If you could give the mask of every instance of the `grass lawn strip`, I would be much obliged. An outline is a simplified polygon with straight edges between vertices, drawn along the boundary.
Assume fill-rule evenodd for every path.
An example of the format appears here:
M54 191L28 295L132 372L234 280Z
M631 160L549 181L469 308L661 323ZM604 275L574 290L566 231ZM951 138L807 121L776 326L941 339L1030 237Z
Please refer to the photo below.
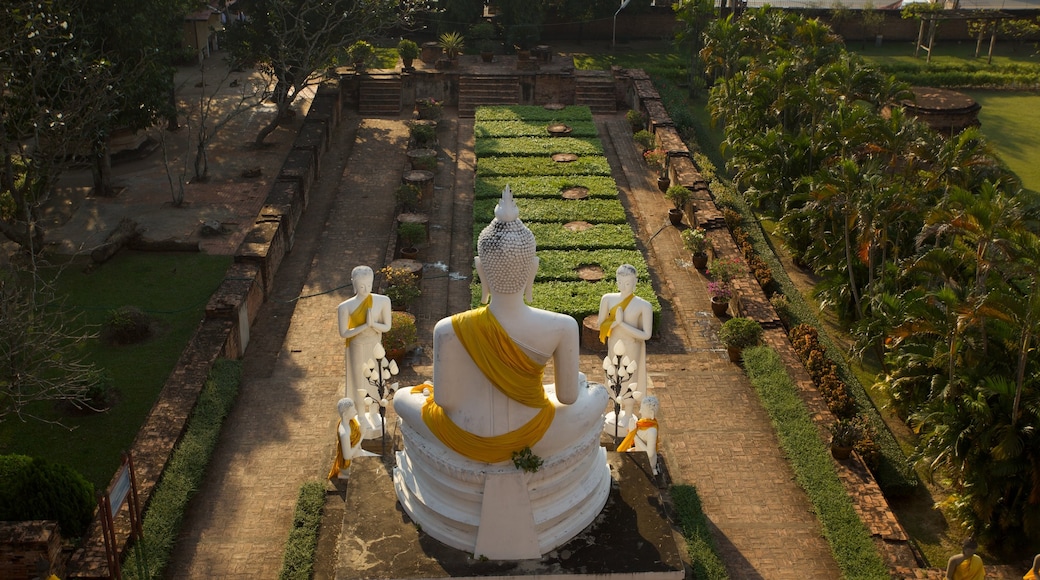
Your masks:
M510 121L476 121L474 129L474 134L477 139L490 138L533 137L549 137L547 129L549 122L545 121L526 121L512 120ZM566 121L565 124L571 128L568 138L593 138L598 136L598 131L594 122L590 121Z
M548 157L494 157L478 158L476 176L481 177L504 176L572 176L583 175L612 176L609 164L603 155L579 157L576 161L560 163Z
M578 138L574 137L499 137L495 138L483 138L476 142L475 153L480 158L492 157L535 156L548 156L558 153L573 153L580 156L595 155L602 155L604 152L602 144L597 137Z
M618 199L618 188L612 177L602 176L507 176L478 178L475 183L475 199L500 199L504 187L510 185L515 199L540 197L555 199L561 199L562 192L566 189L574 187L583 187L588 189L589 199Z
M592 223L627 224L627 216L621 203L616 199L591 199L577 200L532 198L515 198L524 223L530 224L539 222L554 223L566 223L574 221L585 221ZM474 223L488 224L494 217L494 209L497 203L496 199L482 199L474 201Z
M542 106L526 105L514 105L510 106L480 107L475 113L475 121L479 123L486 121L523 121L527 122L576 121L592 121L593 117L590 109L586 106L571 105L559 110L550 110Z
M586 250L578 251L556 250L539 250L538 254L540 261L536 282L555 281L581 281L577 271L580 266L597 265L604 270L604 279L613 279L618 266L628 263L636 267L638 279L649 280L649 271L641 253L637 250L606 249L604 250Z
M796 479L805 491L823 528L823 532L845 579L867 579L888 578L888 570L877 551L870 533L857 514L850 498L836 472L828 451L779 355L767 347L755 347L743 351L745 370L763 405L769 414L781 446L795 474Z

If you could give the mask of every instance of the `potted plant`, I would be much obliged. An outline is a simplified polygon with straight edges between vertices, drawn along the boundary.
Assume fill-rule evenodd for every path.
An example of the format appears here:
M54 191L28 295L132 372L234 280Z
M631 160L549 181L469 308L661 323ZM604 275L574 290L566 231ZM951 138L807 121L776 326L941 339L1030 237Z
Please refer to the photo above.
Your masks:
M348 57L355 67L356 72L364 72L369 62L375 54L375 50L372 44L363 40L359 40L348 47L347 52Z
M708 258L707 252L711 247L711 242L703 228L690 228L682 231L680 235L685 249L691 253L691 257L694 265L698 270L702 270L706 267Z
M633 138L634 142L645 152L653 149L656 143L656 138L650 131L643 129L634 133Z
M417 210L421 201L422 195L421 189L417 185L405 183L399 186L395 192L395 198L399 206L403 212L408 212Z
M687 204L692 197L692 192L684 186L678 184L669 187L664 193L666 199L672 202L674 207L669 210L669 219L672 225L677 226L682 223L683 212Z
M415 347L417 338L416 318L413 314L401 311L394 311L392 314L391 329L383 333L381 338L383 347L385 349L387 358L397 361L399 364L406 354Z
M658 176L658 187L661 192L666 192L670 184L670 180L667 174L666 164L667 160L667 152L659 148L645 151L643 156L649 168L655 172Z
M419 56L420 52L418 44L411 40L407 39L402 39L397 46L397 50L402 60L403 68L405 71L414 70L413 63L415 58Z
M631 109L627 111L625 116L632 129L633 133L637 133L645 127L646 121L646 116L641 112L635 109Z
M410 145L415 149L423 149L432 148L437 145L436 129L433 123L413 122L409 124ZM423 109L426 105L420 103L425 102L438 103L430 97L426 99L418 99L416 102L417 111L419 111L420 119L422 119ZM435 107L435 110L427 110L426 114L440 114L440 109Z
M421 290L418 275L406 269L387 266L380 270L387 284L385 295L390 298L393 309L399 311L406 310L410 304L421 296Z
M738 259L732 258L719 258L714 260L708 269L707 273L715 280L728 284L738 275L744 273L744 266Z
M416 100L416 111L420 120L438 120L441 116L442 102L438 101L432 97L421 97Z
M464 49L464 37L456 31L452 31L441 34L439 38L439 44L450 64L454 62Z
M741 317L734 317L723 323L718 334L720 340L727 349L731 362L739 362L742 350L758 344L762 334L763 330L759 323L751 318Z
M474 25L468 30L468 37L474 41L483 61L488 63L493 62L495 44L493 40L495 37L495 30L493 25L489 22L484 21Z
M419 223L409 222L404 222L398 225L398 234L400 242L400 253L402 258L409 259L415 259L418 254L418 245L426 241L426 227Z
M828 427L831 434L831 454L835 459L842 460L849 458L853 449L863 435L863 431L858 421L854 419L844 418L837 420Z
M729 303L732 296L732 292L727 283L720 281L712 281L707 284L707 289L711 302L711 308L716 317L722 317L728 309Z

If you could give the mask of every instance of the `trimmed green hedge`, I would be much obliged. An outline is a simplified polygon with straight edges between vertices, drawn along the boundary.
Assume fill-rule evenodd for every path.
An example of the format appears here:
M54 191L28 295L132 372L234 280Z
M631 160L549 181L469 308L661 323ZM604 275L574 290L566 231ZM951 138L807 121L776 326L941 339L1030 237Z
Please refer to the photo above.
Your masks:
M875 440L880 450L879 464L873 475L887 497L904 497L910 495L920 483L915 471L862 385L849 367L841 349L822 331L819 338L826 350L829 359L837 365L840 377L852 394L859 414L867 418L876 436ZM766 261L789 304L789 327L806 324L819 329L824 328L814 310L804 299L798 288L791 280L773 251L758 223L757 218L741 196L735 192L731 183L714 178L710 186L719 206L733 209L742 215L744 224L755 224L754 227L744 227L759 255ZM714 174L714 168L705 156L697 154L695 158L697 164L706 168L705 174Z
M579 157L576 161L561 163L554 161L549 157L538 158L526 157L491 157L478 159L476 174L478 177L497 176L509 176L588 175L611 176L610 167L605 157L599 156Z
M617 291L613 278L595 283L582 281L574 282L552 281L535 283L533 290L533 299L531 306L542 309L571 315L579 324L586 316L598 314L600 301L603 295ZM651 284L647 281L641 281L636 285L635 294L651 303L654 319L654 326L659 327L661 306ZM471 286L471 305L475 307L480 305L480 284L475 282Z
M475 183L475 199L492 198L496 200L500 199L502 190L509 184L515 199L539 197L561 199L562 191L568 188L577 186L586 187L589 191L589 198L618 199L618 190L614 178L602 176L553 176L531 177L512 176L508 177L492 177L478 178Z
M688 485L674 485L670 490L682 533L687 543L687 548L695 578L709 580L728 580L728 573L719 554L706 517L703 513L702 505L695 487Z
M638 279L643 280L649 280L648 268L642 255L638 250L612 249L603 250L562 251L554 250L540 250L538 254L540 261L536 282L541 282L553 280L564 281L581 281L576 270L579 266L588 265L598 265L603 268L606 280L615 280L617 267L623 264L631 264L636 268Z
M147 552L145 578L159 578L168 563L171 551L178 536L184 513L191 498L199 488L224 419L230 411L237 395L241 377L242 362L222 359L215 362L183 435L154 490L144 515L143 528L143 548ZM139 561L137 551L133 550L122 566L123 577L129 579L139 578L137 569L144 564Z
M476 155L480 158L492 157L543 156L550 156L557 153L572 153L580 156L601 155L605 152L599 139L594 137L581 138L573 137L497 137L495 138L483 138L477 141L474 150Z
M474 132L477 139L490 138L531 137L548 137L547 125L549 121L529 121L511 120L509 121L479 121L475 123ZM598 130L594 122L590 121L567 121L566 124L572 129L567 137L572 138L588 137L593 138L598 137Z
M539 249L576 250L607 249L607 248L630 249L635 248L635 239L631 228L626 224L597 224L586 230L578 232L573 232L564 228L562 224L540 223L526 224L534 234ZM474 229L474 248L480 231L486 224L477 224Z
M627 223L627 217L623 207L618 199L592 199L576 200L532 198L516 198L516 203L524 222L530 224L540 222L557 222L586 221L590 223L600 223L623 224ZM474 222L487 225L494 217L494 209L498 200L494 199L482 199L474 201Z
M58 520L62 533L68 538L78 538L85 533L92 520L96 503L93 485L74 469L63 464L53 463L42 458L13 454L0 456L0 521Z
M526 121L569 121L576 120L592 121L593 116L591 110L588 106L578 105L567 106L561 110L549 110L542 106L520 105L513 105L509 106L478 107L474 115L476 122L487 121L511 121L515 120Z
M836 472L833 461L797 391L797 387L788 374L783 361L776 352L763 346L743 350L743 356L746 372L770 417L781 445L794 471L796 479L805 491L823 528L823 532L845 579L875 579L889 577L887 568L877 551L870 533L857 514L852 501Z
M303 484L299 492L293 518L293 525L283 553L283 563L278 580L311 580L326 493L324 483L319 481L311 481Z

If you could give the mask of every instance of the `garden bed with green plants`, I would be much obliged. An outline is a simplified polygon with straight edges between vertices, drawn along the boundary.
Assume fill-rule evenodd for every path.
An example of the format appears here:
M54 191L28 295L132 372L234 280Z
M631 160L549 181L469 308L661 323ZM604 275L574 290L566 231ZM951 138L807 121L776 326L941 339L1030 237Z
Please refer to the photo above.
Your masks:
M532 137L519 138L515 137L495 137L481 138L476 144L474 151L478 158L495 157L550 155L557 153L571 153L581 156L602 155L604 151L602 144L597 137Z
M492 131L476 131L477 175L474 211L474 244L479 233L494 217L494 208L505 186L509 185L524 221L534 234L537 241L541 262L534 292L534 306L570 315L579 322L588 315L596 314L603 294L616 291L614 276L617 267L626 262L635 266L641 277L635 293L652 303L655 318L659 318L661 308L649 279L646 261L638 250L607 161L598 137L589 141L592 152L572 162L560 163L549 158L558 143L576 143L576 138L544 138L545 122L565 122L571 126L587 121L594 136L595 129L588 107L568 107L561 111L549 111L540 107L481 107L476 112L477 126L489 129L496 125L538 126L541 132L537 136L502 138L488 136ZM604 277L593 283L579 277L578 268L595 265L603 269ZM572 187L588 188L588 197L584 199L563 199L563 191ZM471 288L474 306L480 302L480 288L476 283ZM587 222L587 229L564 227L571 222ZM511 156L501 156L506 149Z
M560 199L565 190L577 187L586 188L589 199L618 199L618 188L612 177L604 176L550 176L528 177L510 176L477 178L474 193L476 199L499 199L505 186L509 185L513 190L521 192L525 198L545 198Z
M834 467L834 463L797 391L797 386L788 374L784 362L776 352L767 347L754 347L743 351L745 370L770 417L781 445L799 483L805 491L820 522L835 559L845 578L888 578L889 574L885 563L879 555L869 531L858 516L851 500Z
M475 123L474 133L477 138L542 137L549 137L547 128L550 123L564 123L571 129L566 138L598 137L598 132L595 125L592 121L569 120L556 120L547 121L479 121ZM552 137L557 140L562 137Z

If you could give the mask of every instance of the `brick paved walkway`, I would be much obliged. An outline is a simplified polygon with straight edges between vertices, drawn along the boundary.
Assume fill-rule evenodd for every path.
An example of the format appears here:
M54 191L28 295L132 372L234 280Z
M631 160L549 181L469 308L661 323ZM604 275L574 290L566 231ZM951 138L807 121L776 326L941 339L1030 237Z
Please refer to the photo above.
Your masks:
M336 329L334 306L351 295L349 272L358 263L378 269L390 259L387 250L393 223L393 192L405 163L406 128L402 119L348 119L298 230L295 247L279 269L276 293L262 310L246 355L242 391L218 444L212 468L190 509L168 578L276 578L299 484L323 476L331 455L336 402L342 390L342 353ZM768 418L739 367L730 363L715 336L719 323L710 313L704 278L686 262L675 227L665 227L667 205L648 177L631 142L627 124L621 115L597 120L623 199L652 270L664 309L661 336L648 346L648 370L662 404L663 453L674 482L696 485L732 578L829 579L840 576L809 505L781 453ZM471 196L473 179L472 120L443 121L438 133L441 145L434 200L426 202L433 226L430 244L424 250L423 300L417 307L421 337L430 335L435 320L468 307L472 253ZM429 338L404 380L430 377ZM581 365L595 379L600 356L587 352Z

